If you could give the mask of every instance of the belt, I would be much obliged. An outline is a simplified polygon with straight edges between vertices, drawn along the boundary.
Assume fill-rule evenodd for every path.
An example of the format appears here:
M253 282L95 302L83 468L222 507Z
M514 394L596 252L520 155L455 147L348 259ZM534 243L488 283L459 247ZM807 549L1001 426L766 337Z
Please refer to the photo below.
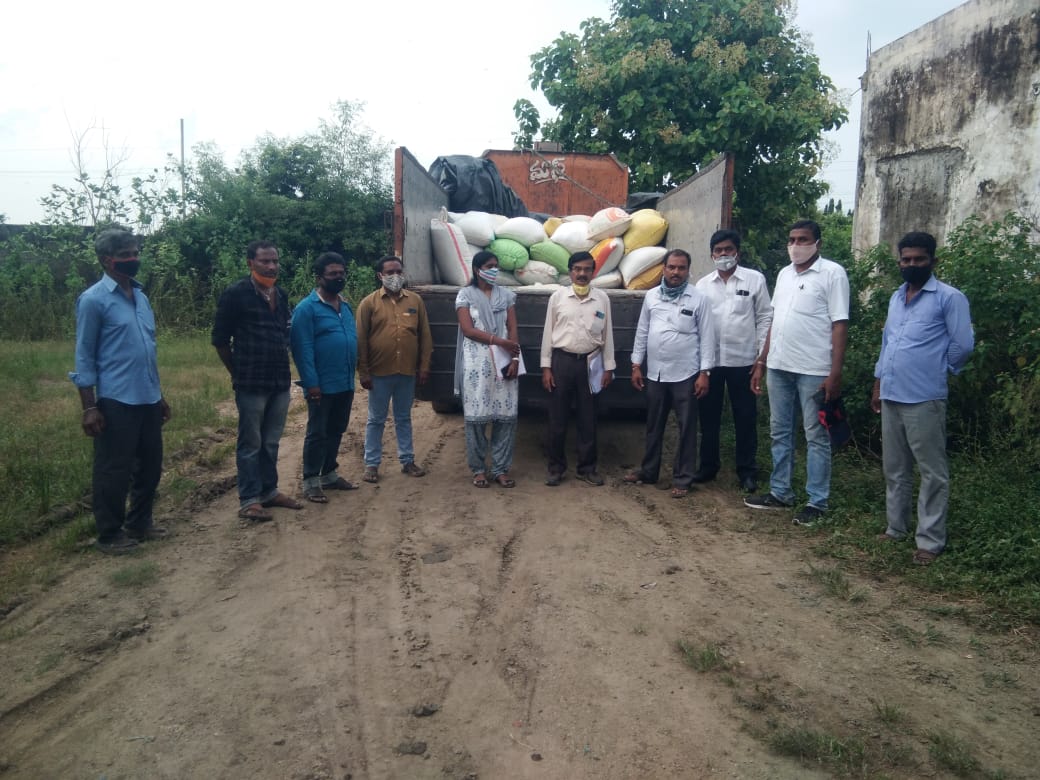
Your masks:
M587 358L590 353L574 353L558 348L553 348L553 355L557 354L575 360Z

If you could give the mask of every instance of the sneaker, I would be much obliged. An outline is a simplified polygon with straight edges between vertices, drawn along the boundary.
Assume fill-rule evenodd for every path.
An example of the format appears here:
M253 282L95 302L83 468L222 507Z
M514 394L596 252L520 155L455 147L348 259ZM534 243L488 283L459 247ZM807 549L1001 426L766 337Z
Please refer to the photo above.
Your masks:
M146 541L151 541L163 539L168 536L168 531L165 527L159 526L150 526L142 530L127 528L125 534L132 539L139 542Z
M600 486L604 485L604 480L595 470L582 473L578 473L576 478L593 486Z
M775 496L771 492L766 494L750 496L744 499L744 504L748 507L755 509L764 509L771 510L788 509L792 507L792 503L785 502Z
M425 470L413 462L408 463L403 465L401 469L402 473L413 477L420 477L425 476L426 472Z
M794 524L801 526L809 527L814 525L825 515L825 510L819 508L810 504L808 504L796 514L793 519Z
M138 546L138 542L134 539L122 532L108 539L103 541L99 538L95 543L95 547L101 552L106 554L115 555L125 554L134 551Z

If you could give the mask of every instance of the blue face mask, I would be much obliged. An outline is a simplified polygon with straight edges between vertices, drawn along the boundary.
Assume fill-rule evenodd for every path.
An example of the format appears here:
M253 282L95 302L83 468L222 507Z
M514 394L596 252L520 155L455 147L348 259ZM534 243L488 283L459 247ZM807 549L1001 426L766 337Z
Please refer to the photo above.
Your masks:
M499 271L498 266L490 268L484 268L478 269L478 276L490 285L495 285Z

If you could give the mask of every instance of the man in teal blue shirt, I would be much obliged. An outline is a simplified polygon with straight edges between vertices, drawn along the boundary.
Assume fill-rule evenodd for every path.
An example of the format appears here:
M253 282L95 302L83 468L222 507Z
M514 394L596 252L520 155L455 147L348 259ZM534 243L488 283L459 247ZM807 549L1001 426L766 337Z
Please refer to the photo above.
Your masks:
M345 283L345 262L339 254L328 252L318 257L314 265L316 288L294 309L291 328L292 353L308 405L308 421L303 450L303 486L305 498L316 503L327 503L326 489L351 490L358 486L337 474L337 456L343 434L348 424L354 396L357 355L357 337L355 320L349 304L340 295Z
M121 229L108 229L97 235L94 248L105 275L77 298L75 370L68 375L78 389L83 410L82 429L95 442L92 486L98 550L108 553L122 553L135 548L138 542L165 536L165 529L154 527L152 512L155 494L161 475L163 451L161 427L170 417L170 410L161 393L157 365L154 315L140 283L133 278L140 268L138 241L132 233Z
M962 292L934 278L936 240L928 233L910 232L898 243L900 272L906 282L897 289L890 300L871 402L872 410L882 415L883 469L886 481L887 531L878 537L882 541L897 541L907 536L912 512L913 472L915 461L921 476L914 564L926 566L933 562L946 546L949 475L946 448L947 373L958 374L973 352L974 341L968 300Z

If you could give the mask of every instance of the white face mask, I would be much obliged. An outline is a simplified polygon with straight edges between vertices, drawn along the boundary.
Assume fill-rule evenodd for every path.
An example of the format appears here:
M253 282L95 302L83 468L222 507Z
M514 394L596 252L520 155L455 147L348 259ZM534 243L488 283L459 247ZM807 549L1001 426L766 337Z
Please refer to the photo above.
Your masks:
M791 262L797 265L801 265L807 262L817 253L817 249L819 242L807 245L802 245L792 244L787 247L789 256Z
M713 262L717 271L724 272L729 271L737 265L737 256L720 256L713 258Z
M395 294L401 291L405 285L405 279L403 274L396 274L392 275L385 275L381 276L382 286L388 291Z

